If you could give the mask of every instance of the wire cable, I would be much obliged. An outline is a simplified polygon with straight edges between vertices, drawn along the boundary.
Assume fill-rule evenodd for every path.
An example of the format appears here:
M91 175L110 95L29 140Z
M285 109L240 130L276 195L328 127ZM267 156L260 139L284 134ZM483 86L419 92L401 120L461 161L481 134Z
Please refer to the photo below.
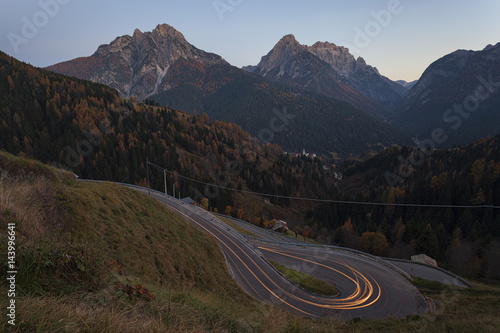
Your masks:
M436 208L461 208L465 209L469 208L485 208L500 209L500 206L488 205L446 205L430 204L392 203L370 202L355 201L337 200L325 199L311 198L288 196L273 194L269 194L236 189L222 186L201 181L191 178L183 176L169 170L163 168L149 161L148 163L158 169L177 177L208 186L225 190L268 197L285 199L316 202L360 205L383 206L413 207Z

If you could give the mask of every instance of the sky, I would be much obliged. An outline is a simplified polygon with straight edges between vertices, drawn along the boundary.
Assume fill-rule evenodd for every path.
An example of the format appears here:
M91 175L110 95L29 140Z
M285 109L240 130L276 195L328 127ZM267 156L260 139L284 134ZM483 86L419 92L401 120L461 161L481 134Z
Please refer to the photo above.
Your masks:
M205 51L218 54L234 66L256 65L284 35L293 34L301 44L311 45L318 41L327 41L349 48L353 55L363 57L368 64L377 68L379 72L393 80L415 81L432 62L458 49L480 50L488 45L500 42L500 0L350 0L266 0L143 0L139 1L119 0L0 0L0 50L38 67L43 67L74 58L93 54L99 45L109 43L119 36L132 35L136 27L144 32L153 30L158 24L168 23L182 33L189 43Z

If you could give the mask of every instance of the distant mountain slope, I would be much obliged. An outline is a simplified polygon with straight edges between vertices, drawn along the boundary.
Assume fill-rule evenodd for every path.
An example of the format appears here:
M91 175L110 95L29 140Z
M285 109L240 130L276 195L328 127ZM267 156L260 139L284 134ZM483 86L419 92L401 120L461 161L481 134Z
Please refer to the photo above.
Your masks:
M409 104L403 112L397 114L392 123L399 128L412 134L423 140L431 137L434 129L441 128L446 134L446 140L442 144L446 146L469 143L487 135L500 134L500 43L494 46L490 45L482 51L469 51L459 50L443 57L429 66L409 94Z
M393 144L412 144L405 135L394 130L389 126L356 109L350 105L318 95L305 93L301 90L267 81L259 76L228 65L213 65L198 63L191 60L179 59L170 69L165 79L171 89L150 97L162 104L166 104L175 108L201 113L205 112L212 118L238 123L247 131L264 142L269 141L281 145L286 151L299 152L303 149L317 153L329 154L333 152L341 155L354 154L369 150L376 151Z
M413 80L415 81L408 82L404 80L399 80L395 82L399 84L402 86L407 89L408 89L408 93L418 81L419 80Z
M166 24L157 26L153 31L143 33L137 28L132 36L125 35L117 38L109 44L100 46L92 56L79 58L50 66L46 68L55 72L105 84L118 90L120 96L125 97L135 96L139 101L148 96L166 89L163 79L171 65L179 58L192 59L202 63L219 64L226 63L220 56L202 51L187 42L183 35L172 27Z
M459 74L464 68L470 59L475 53L474 51L458 50L441 58L430 65L424 72L421 77L413 87L408 95L408 100L411 102L423 101L430 93L444 84L453 80L453 78Z
M350 54L348 49L326 42L318 42L311 46L301 45L293 35L287 35L281 39L267 55L263 57L258 65L245 67L245 69L263 76L271 80L288 84L313 92L338 99L353 105L360 109L381 119L385 119L394 109L402 104L408 90L378 73L376 69L370 66L360 57L356 59Z

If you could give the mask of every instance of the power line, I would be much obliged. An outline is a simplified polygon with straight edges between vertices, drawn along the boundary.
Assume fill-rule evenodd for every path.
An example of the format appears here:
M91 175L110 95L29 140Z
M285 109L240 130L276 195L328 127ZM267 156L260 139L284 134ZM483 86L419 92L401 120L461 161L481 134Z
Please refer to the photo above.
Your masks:
M331 203L348 204L359 205L382 206L416 207L433 208L485 208L500 209L500 206L488 205L481 205L477 206L471 205L448 205L426 204L415 204L391 203L369 202L356 201L336 200L312 198L299 197L278 195L274 194L269 194L250 191L240 190L218 185L205 182L177 174L176 173L163 168L153 163L148 161L149 164L160 170L181 178L194 182L208 186L221 189L237 192L262 196L285 199L307 201L326 203Z

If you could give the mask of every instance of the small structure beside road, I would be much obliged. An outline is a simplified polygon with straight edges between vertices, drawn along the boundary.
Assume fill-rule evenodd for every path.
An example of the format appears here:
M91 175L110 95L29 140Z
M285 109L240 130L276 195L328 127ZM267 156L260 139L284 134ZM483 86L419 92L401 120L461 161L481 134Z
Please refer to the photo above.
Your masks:
M289 229L286 222L282 220L273 220L271 221L272 229L273 231L278 232L282 232L284 233L288 231Z
M417 255L411 256L411 260L417 262L426 264L431 265L437 267L437 263L436 260L424 254L421 254Z

